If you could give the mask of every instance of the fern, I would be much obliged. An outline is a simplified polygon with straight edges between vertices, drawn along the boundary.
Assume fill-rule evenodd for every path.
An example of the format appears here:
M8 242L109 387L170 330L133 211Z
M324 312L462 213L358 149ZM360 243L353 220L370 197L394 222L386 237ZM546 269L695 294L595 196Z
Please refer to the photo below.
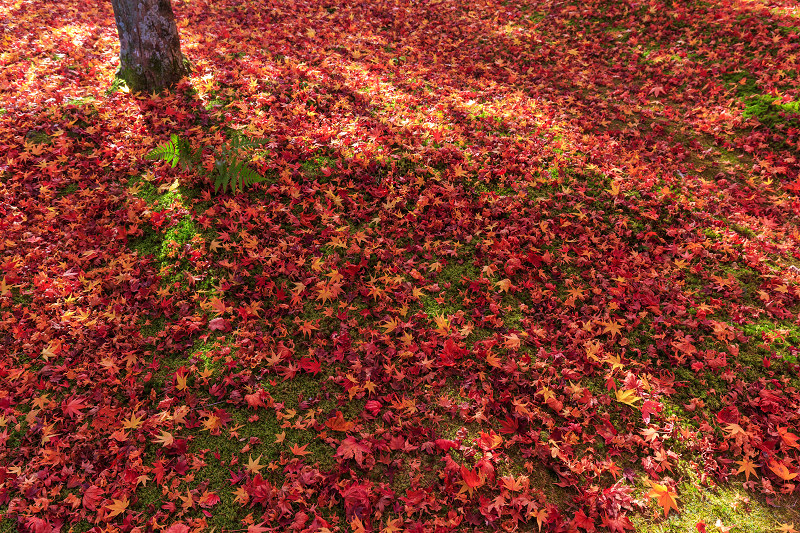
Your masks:
M213 173L215 193L221 189L223 193L229 190L233 193L253 184L266 179L248 166L247 161L241 159L244 152L261 146L270 141L266 139L253 139L235 133L227 147L220 147L215 150L215 160ZM179 165L185 170L198 170L202 168L201 163L203 148L214 148L209 146L195 149L185 140L180 138L176 135L172 134L169 141L158 146L146 155L146 159L167 161L173 168Z
M193 170L196 166L201 154L202 149L192 150L191 146L187 141L180 139L177 135L172 134L168 142L158 146L144 157L152 160L159 159L167 161L173 168L180 164L182 169Z
M255 183L263 181L265 178L250 168L246 162L234 160L219 160L215 166L215 173L216 177L214 182L215 192L218 192L221 188L224 193L229 187L232 193L233 193Z

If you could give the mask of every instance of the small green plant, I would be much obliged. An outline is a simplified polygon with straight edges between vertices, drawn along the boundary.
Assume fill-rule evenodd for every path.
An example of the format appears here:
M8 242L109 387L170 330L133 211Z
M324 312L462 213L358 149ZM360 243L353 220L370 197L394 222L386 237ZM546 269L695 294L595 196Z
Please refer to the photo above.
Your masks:
M194 171L204 169L202 162L202 157L204 149L215 149L213 173L215 193L221 189L224 193L229 189L233 194L247 186L263 181L265 178L250 168L247 161L242 158L244 152L261 146L267 143L268 139L253 139L242 135L236 134L232 137L229 146L215 148L212 146L194 147L186 140L172 134L169 141L158 146L146 155L147 159L155 160L159 159L167 161L173 168L179 165L184 169Z

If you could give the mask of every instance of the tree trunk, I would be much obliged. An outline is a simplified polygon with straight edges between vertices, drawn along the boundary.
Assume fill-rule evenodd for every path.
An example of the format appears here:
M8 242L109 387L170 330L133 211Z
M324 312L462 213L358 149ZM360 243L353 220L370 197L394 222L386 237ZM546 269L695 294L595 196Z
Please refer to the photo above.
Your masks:
M180 50L180 41L170 0L111 0L120 41L120 67L116 75L125 81L132 91L159 92L164 89L173 87L189 71Z

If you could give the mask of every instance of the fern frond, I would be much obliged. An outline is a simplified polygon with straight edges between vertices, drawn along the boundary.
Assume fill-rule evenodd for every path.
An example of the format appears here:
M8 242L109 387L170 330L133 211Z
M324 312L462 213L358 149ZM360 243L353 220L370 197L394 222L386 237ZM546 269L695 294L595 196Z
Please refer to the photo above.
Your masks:
M173 168L180 164L183 169L192 169L196 167L202 156L202 148L193 150L188 141L180 138L176 135L172 134L169 141L158 146L144 157L153 160L159 159L167 161Z
M227 146L215 148L214 183L215 192L226 192L230 190L233 194L252 184L264 181L265 178L252 169L248 164L247 160L242 158L242 152L267 144L270 140L259 138L250 138L234 132ZM172 134L169 141L158 146L146 155L146 159L158 159L167 161L173 168L180 164L183 169L193 170L202 169L201 165L204 148L214 147L201 147L195 148L186 140Z
M169 141L158 146L144 157L153 160L159 159L167 161L174 168L179 163L181 154L181 142L176 134L172 134Z
M234 160L218 161L216 168L216 175L214 185L216 193L221 189L224 194L229 188L232 193L235 193L247 186L263 181L265 178L250 168L246 162Z
M241 134L236 133L232 135L230 143L231 151L238 154L239 152L250 149L257 148L269 142L269 140L264 138L252 138Z

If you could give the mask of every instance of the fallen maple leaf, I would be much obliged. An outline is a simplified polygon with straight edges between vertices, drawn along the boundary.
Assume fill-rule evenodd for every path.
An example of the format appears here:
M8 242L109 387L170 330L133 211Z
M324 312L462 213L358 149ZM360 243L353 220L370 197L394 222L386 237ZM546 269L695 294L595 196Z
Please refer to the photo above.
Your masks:
M494 284L499 287L502 291L508 293L511 288L513 287L513 282L512 284L511 280L506 278L499 281Z
M337 450L335 456L345 459L354 459L359 466L363 466L364 453L369 453L371 447L358 441L353 436L349 436L343 440Z
M652 489L648 492L647 497L656 498L659 505L663 508L665 518L668 514L670 509L674 509L678 511L676 500L677 498L677 493L668 486L653 482L648 481Z
M717 519L715 526L720 533L728 533L732 528L732 526L725 526L721 520L722 519Z
M528 480L527 476L520 476L518 479L513 476L507 476L500 479L502 486L506 489L512 491L521 491L525 489L528 484Z
M325 425L334 431L345 432L349 431L355 427L355 423L345 420L341 411L337 411L335 416L328 419L325 423Z
M172 445L174 441L174 438L172 434L166 431L162 431L160 436L156 438L153 442L162 444L162 447L167 447Z
M93 511L97 509L97 504L101 501L104 490L96 485L92 485L86 489L82 497L82 503L84 507L88 510Z
M222 331L226 331L229 329L229 325L226 319L219 317L213 319L209 321L208 325L210 330L215 331L215 330Z
M111 518L115 517L124 512L127 508L129 504L128 496L124 496L122 500L114 499L112 504L107 506L109 512L108 517Z
M788 427L778 427L778 432L782 439L783 443L792 448L800 448L800 444L798 442L798 436L795 434L788 431Z
M264 533L268 531L273 528L266 527L262 526L267 522L262 522L259 524L252 524L248 526L247 533Z
M312 453L306 450L308 444L302 445L304 446L299 446L298 444L294 444L290 449L291 452L295 455L300 456L304 456L309 454Z
M404 528L404 522L402 518L391 519L387 518L386 527L381 530L381 533L400 533Z
M619 402L633 407L637 401L641 400L641 397L636 396L636 391L627 389L618 389L616 392L616 400Z
M182 391L186 389L187 387L187 374L180 373L176 375L176 388L178 391Z
M190 529L187 525L182 522L176 522L171 525L164 533L189 533Z
M779 477L784 481L790 481L798 476L798 473L790 471L786 465L781 462L778 462L773 459L771 459L769 464L769 468Z
M754 468L758 468L754 463L750 461L749 457L744 457L742 461L735 462L741 466L736 472L736 474L744 473L746 477L746 480L749 480L749 475L753 474L758 477Z
M130 418L123 422L123 428L126 429L133 429L133 430L137 429L142 426L143 421L143 417L141 418L137 417L135 414L131 414Z
M468 491L471 497L475 489L479 488L484 485L485 481L478 468L471 469L461 466L461 475L463 483L461 493Z
M62 407L64 414L72 418L79 415L82 415L81 410L88 406L79 398L70 398L63 403Z
M266 467L266 465L260 465L261 454L256 460L253 460L251 455L249 455L248 462L246 469L249 473L258 474L262 469Z

